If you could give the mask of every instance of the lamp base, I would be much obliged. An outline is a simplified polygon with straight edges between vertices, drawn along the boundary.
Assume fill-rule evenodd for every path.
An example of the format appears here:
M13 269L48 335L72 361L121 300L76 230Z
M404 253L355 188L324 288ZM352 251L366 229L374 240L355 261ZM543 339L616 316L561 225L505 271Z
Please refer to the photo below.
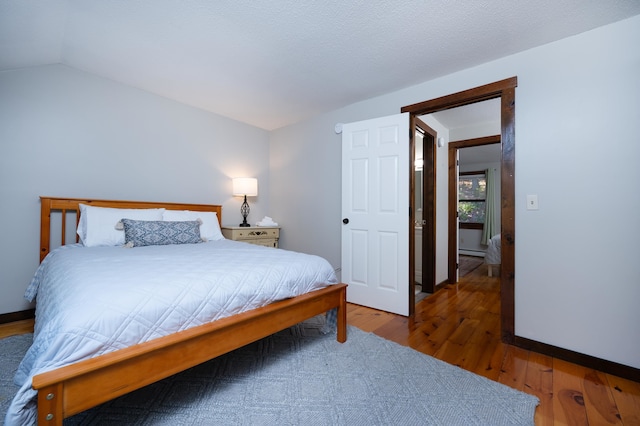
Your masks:
M247 221L247 217L250 211L249 205L248 205L247 201L247 197L245 194L244 199L244 201L241 207L241 213L243 217L243 222L238 226L243 227L250 227L250 225Z

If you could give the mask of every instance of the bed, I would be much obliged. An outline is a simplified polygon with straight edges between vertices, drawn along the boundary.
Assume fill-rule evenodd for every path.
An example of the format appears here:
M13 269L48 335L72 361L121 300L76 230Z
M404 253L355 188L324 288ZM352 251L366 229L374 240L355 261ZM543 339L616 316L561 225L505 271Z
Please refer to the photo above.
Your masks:
M499 268L501 261L501 234L497 234L490 239L487 249L485 257L485 263L487 264L488 274L489 278L493 276L493 268Z
M23 384L7 415L7 424L32 424L37 410L37 424L62 425L63 419L167 377L325 312L330 325L335 324L338 342L346 342L346 285L337 282L328 262L320 257L222 239L188 244L140 244L148 235L148 225L153 224L164 230L180 221L123 220L129 247L92 245L88 233L79 237L86 244L66 243L68 212L75 216L78 233L82 235L83 223L78 216L93 217L86 213L111 209L161 210L179 218L185 212L198 216L198 222L185 219L181 227L205 229L200 217L207 215L208 225L220 229L222 207L212 205L73 199L41 197L41 263L26 293L37 298L34 342L17 373ZM52 212L60 221L60 247L51 250ZM140 226L145 232L131 233L132 225ZM133 272L143 266L143 275ZM258 293L251 285L266 290ZM282 263L274 259L283 255ZM60 278L55 271L64 271Z

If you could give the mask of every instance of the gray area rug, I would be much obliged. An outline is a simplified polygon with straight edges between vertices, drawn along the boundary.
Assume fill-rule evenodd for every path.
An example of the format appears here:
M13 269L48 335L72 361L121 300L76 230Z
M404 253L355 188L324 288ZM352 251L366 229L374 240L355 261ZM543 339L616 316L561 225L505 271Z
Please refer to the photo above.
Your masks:
M538 399L395 343L352 327L348 328L348 341L344 344L337 343L334 335L322 335L319 331L322 321L313 319L272 336L66 420L66 425L373 425L532 425ZM31 334L0 339L0 385L0 407L3 420L9 403L17 389L11 379L32 338Z
M475 256L463 255L459 255L459 275L460 277L464 276L468 274L476 269L484 263L484 258Z

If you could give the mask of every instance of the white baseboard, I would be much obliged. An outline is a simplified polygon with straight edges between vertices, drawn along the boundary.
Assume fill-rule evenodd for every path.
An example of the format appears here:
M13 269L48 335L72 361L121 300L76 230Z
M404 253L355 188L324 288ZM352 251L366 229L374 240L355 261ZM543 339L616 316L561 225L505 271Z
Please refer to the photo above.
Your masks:
M481 257L485 257L486 253L483 251L468 250L460 249L458 254L465 255Z

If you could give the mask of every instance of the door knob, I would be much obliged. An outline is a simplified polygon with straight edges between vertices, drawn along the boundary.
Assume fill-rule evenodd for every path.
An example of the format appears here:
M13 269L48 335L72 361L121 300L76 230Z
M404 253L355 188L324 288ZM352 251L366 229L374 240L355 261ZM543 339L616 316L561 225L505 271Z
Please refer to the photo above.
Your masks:
M347 218L345 218L342 220L343 224L347 224L349 223L349 219Z

